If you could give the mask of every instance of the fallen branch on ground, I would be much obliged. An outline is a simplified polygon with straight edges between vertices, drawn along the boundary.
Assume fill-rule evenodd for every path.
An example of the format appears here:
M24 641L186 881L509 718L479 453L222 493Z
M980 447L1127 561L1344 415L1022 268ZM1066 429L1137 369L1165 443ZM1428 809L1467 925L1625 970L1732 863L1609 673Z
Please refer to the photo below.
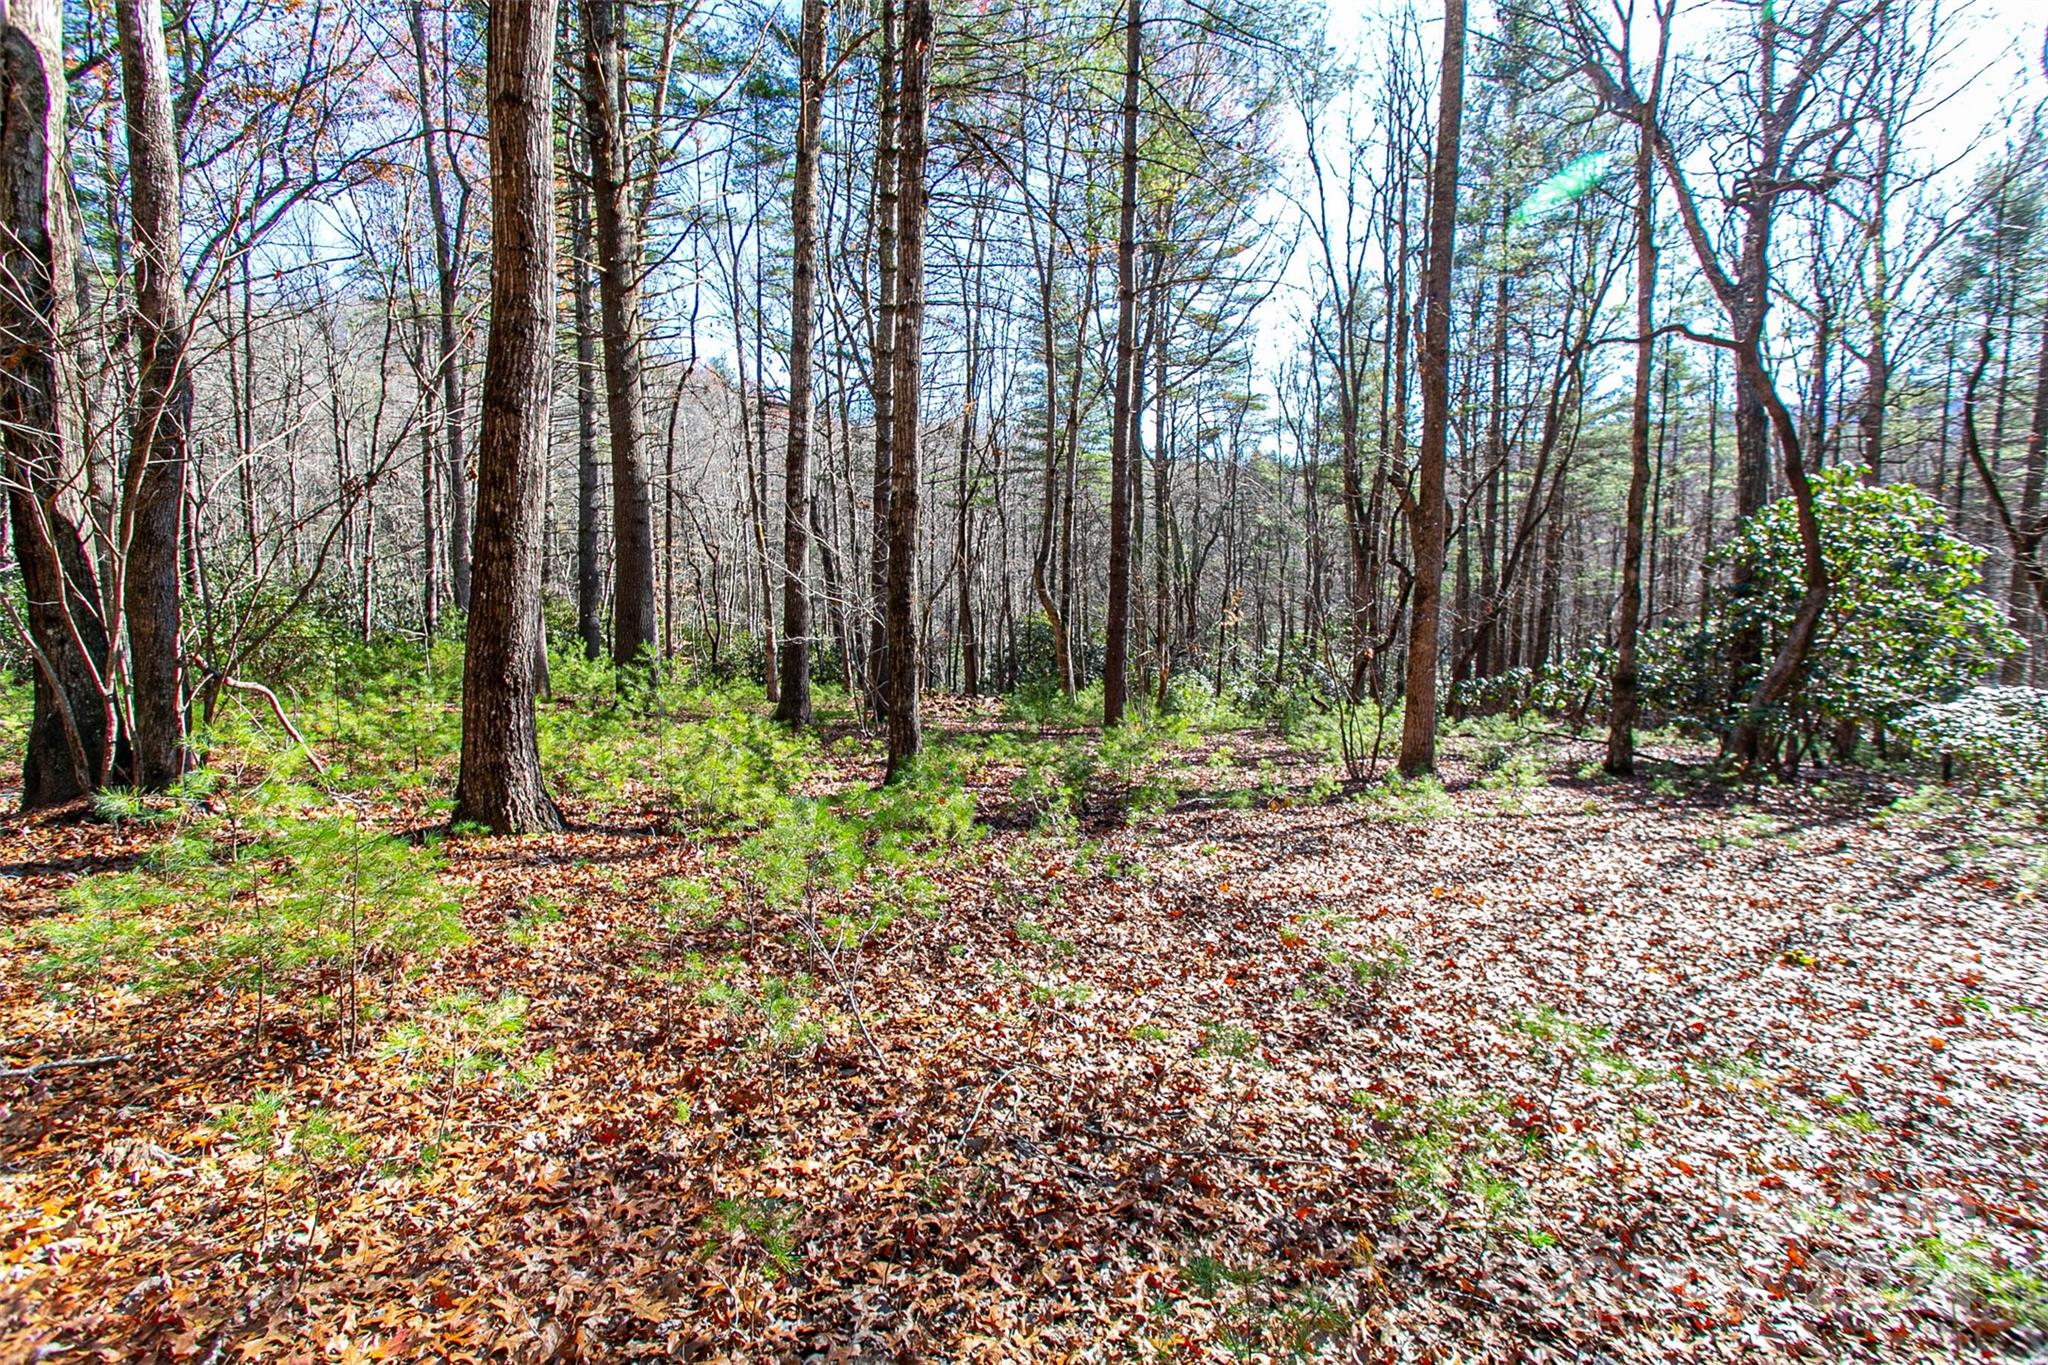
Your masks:
M132 1060L136 1054L109 1054L93 1057L75 1057L49 1060L18 1068L0 1068L0 1079L32 1078L46 1071L62 1069L94 1069Z

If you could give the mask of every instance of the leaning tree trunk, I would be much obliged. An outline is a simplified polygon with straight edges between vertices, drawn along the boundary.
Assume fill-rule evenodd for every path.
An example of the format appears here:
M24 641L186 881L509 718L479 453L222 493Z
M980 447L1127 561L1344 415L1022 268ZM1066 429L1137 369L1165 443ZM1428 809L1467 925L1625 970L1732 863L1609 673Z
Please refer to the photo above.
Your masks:
M477 526L473 548L472 609L465 651L461 759L454 818L502 834L560 830L564 821L542 785L534 712L543 511L555 329L554 175L550 94L556 6L553 0L531 0L524 5L496 4L489 12L486 67L492 207L491 302L478 447Z
M920 696L922 677L918 635L917 584L922 338L925 304L924 248L927 204L928 102L933 18L930 0L909 0L902 37L899 105L896 268L897 308L893 338L893 421L885 620L887 631L887 773L891 780L903 774L921 750Z
M1461 122L1466 0L1446 0L1437 141L1432 176L1428 254L1423 285L1424 322L1420 371L1423 412L1415 504L1410 510L1411 550L1414 574L1399 771L1408 778L1434 771L1437 730L1437 679L1446 530L1445 475L1450 354L1450 307Z
M138 396L124 481L119 569L130 654L132 781L145 790L163 790L185 772L187 752L181 677L179 535L193 392L188 362L181 240L179 157L169 89L168 64L160 0L122 0L117 6L126 124L138 347Z
M817 245L818 146L823 97L825 42L825 0L804 0L800 36L800 100L792 210L793 234L788 432L785 464L783 620L777 719L795 728L809 724L811 718L810 673L809 513L810 449L813 421L811 357Z
M72 511L83 474L66 450L63 340L77 317L73 281L76 251L65 206L70 182L64 160L64 79L60 0L14 0L0 35L0 282L0 341L11 361L0 369L0 442L14 551L23 579L27 619L13 622L24 634L33 665L33 711L23 763L22 807L32 811L73 801L106 779L114 726L105 674L108 656L95 571Z
M1815 497L1793 418L1778 395L1753 338L1738 349L1738 364L1765 408L1781 454L1785 476L1792 491L1801 547L1802 597L1776 654L1761 676L1728 742L1729 753L1744 772L1753 769L1763 756L1763 739L1778 710L1799 684L1829 598L1829 586Z
M657 630L651 497L644 448L641 279L643 270L637 225L629 199L624 42L620 24L625 0L583 0L584 56L583 95L596 235L613 491L612 523L615 552L612 658L618 666L632 665L654 646Z

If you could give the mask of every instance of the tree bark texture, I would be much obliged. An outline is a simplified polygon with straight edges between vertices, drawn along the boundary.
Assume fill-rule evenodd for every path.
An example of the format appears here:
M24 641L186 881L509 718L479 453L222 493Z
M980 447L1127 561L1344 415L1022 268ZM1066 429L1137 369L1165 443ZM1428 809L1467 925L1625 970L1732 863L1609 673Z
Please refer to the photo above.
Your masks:
M792 207L793 237L788 431L785 463L783 607L780 678L782 692L775 715L792 728L808 725L811 719L809 554L810 446L813 426L812 363L816 269L819 139L823 102L825 47L825 0L803 0L799 48L799 112Z
M542 785L535 725L535 635L539 628L542 521L555 329L554 173L550 98L556 7L554 0L535 0L523 5L493 5L488 20L486 72L492 200L491 303L478 445L477 528L473 551L473 594L464 668L461 762L454 818L504 835L562 829L563 819Z
M1449 403L1450 309L1462 103L1466 0L1446 0L1438 126L1432 173L1428 251L1423 288L1424 317L1420 369L1423 409L1415 501L1409 520L1414 579L1399 769L1408 778L1434 771L1437 730L1437 680L1446 531L1445 474Z
M23 763L22 809L38 810L75 800L106 780L114 727L106 679L108 652L97 577L76 519L84 478L64 425L65 344L76 319L75 252L66 205L69 183L64 154L65 84L60 0L13 0L0 39L0 305L0 339L9 359L0 369L0 436L14 553L21 570L27 608L22 626L34 664L33 711Z
M180 172L160 0L121 0L116 9L122 59L136 319L138 391L122 497L122 542L116 555L129 648L131 781L144 790L163 790L184 774L188 757L181 672L179 538L193 400L181 244Z
M644 438L642 343L642 261L638 225L630 197L626 117L628 95L622 19L624 0L582 0L584 51L583 91L604 345L606 399L610 439L614 565L612 659L621 667L640 661L655 646L657 624L651 497Z
M887 720L887 772L892 779L903 774L921 751L920 696L922 677L918 632L917 595L922 339L925 304L924 248L927 205L926 176L930 63L934 23L930 0L908 0L902 37L899 127L896 263L898 297L893 342L892 476L890 490L886 619L888 641Z

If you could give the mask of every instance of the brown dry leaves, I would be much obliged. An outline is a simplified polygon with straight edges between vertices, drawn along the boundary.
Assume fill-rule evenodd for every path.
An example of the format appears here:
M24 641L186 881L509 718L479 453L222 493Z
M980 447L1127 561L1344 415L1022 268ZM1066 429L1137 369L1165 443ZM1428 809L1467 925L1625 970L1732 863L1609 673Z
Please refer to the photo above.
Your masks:
M735 890L686 914L672 879L719 888L728 850L591 811L563 838L451 846L471 940L386 1000L371 1033L408 1018L440 1028L409 1057L368 1045L347 1056L304 994L275 1000L262 1048L249 1043L249 1000L100 998L60 1011L23 977L29 945L6 946L0 1025L9 1064L118 1048L138 1061L0 1087L0 1352L58 1360L1083 1359L1916 1359L2038 1350L2024 1278L2048 1244L2043 1135L2048 1116L2048 918L1962 814L1871 821L1871 801L1766 792L1753 806L1568 780L1562 751L1545 785L1510 794L1454 783L1456 816L1405 823L1358 802L1231 808L1197 801L1079 849L1002 831L937 873L944 899L842 949ZM48 913L69 878L140 849L141 836L59 821L8 830L5 920L17 927ZM448 1000L492 1001L510 991L527 1002L510 1063L466 1072ZM1239 780L1278 747L1235 735ZM235 1107L282 1095L268 1121Z

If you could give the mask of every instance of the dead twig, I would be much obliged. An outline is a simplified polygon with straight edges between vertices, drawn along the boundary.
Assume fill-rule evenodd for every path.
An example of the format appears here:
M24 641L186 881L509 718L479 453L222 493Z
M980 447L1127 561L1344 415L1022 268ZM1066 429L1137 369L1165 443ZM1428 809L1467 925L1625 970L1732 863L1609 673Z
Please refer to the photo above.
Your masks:
M0 1068L0 1079L22 1079L33 1078L47 1071L63 1069L95 1069L133 1060L136 1054L107 1054L93 1057L74 1057L49 1060L18 1068Z

